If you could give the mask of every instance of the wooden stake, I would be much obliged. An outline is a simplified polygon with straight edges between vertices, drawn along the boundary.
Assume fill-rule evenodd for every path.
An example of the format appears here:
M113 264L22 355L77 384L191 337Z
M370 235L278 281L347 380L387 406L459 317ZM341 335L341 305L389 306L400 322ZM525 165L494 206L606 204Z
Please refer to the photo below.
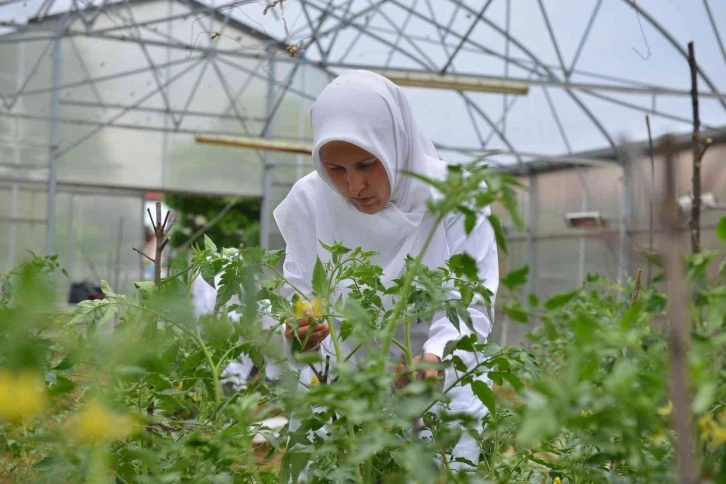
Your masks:
M669 291L668 319L669 323L669 342L671 357L671 383L670 387L671 399L674 405L673 424L677 435L676 452L676 463L680 484L697 483L697 473L694 460L694 452L688 359L689 344L688 293L687 280L683 264L684 255L679 242L679 222L677 200L675 189L676 171L674 158L677 148L675 142L671 137L667 137L663 144L665 163L665 177L664 198L661 209L661 220L667 232L663 242L663 252L665 259Z

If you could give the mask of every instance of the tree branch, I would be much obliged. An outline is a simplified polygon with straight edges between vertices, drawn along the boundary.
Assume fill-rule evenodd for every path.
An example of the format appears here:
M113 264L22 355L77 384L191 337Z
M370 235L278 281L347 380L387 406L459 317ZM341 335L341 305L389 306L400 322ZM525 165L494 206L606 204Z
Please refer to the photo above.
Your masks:
M135 248L131 248L135 251L141 255L145 257L150 261L155 264L155 260L150 257L141 251Z

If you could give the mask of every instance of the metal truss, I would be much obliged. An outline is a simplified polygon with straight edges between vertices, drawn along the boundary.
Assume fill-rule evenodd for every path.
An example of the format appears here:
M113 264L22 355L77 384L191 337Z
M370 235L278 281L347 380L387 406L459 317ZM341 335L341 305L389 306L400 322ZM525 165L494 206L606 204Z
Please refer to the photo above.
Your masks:
M494 112L478 96L458 91L460 122L470 124L475 137L470 146L446 147L446 140L433 140L443 149L472 156L489 149L496 139L506 155L523 165L536 160L573 166L621 162L619 145L587 101L610 103L640 115L644 113L688 126L688 113L678 114L655 108L657 98L690 96L690 90L615 76L608 72L590 72L578 68L603 8L603 0L594 1L571 58L563 50L547 1L533 0L526 14L540 16L545 35L535 41L551 46L554 57L550 61L538 56L529 39L518 38L511 30L512 0L284 0L286 33L274 19L280 8L264 0L74 0L67 11L56 13L56 0L45 0L34 13L23 9L24 2L10 0L0 4L0 49L7 53L21 44L32 46L38 57L26 59L13 90L0 83L0 122L43 121L51 125L51 138L45 148L50 162L31 168L50 171L48 187L53 192L57 160L110 128L183 134L263 136L284 139L273 134L281 107L292 95L306 102L315 99L316 92L299 87L297 80L303 68L317 70L329 79L344 70L356 68L381 69L470 76L497 81L518 81L533 87L531 95L541 96L548 108L536 114L556 128L562 147L561 153L534 153L518 145L507 124L519 98L501 94L501 110ZM614 155L596 159L574 153L565 113L552 96L558 91L585 117ZM113 74L95 72L81 49L93 44L135 46L138 61L127 66L119 62ZM624 0L626 7L637 13L654 34L685 59L686 49L651 12L631 0ZM107 98L105 82L143 78L149 82L130 102ZM708 0L692 5L703 10L717 51L726 59L723 35L726 24L716 17ZM726 93L720 91L706 62L699 70L703 100L715 101L726 111ZM265 112L251 112L243 102L254 82L268 84ZM213 79L223 106L205 110L195 102L208 78ZM58 75L62 65L61 52L77 65L80 72L70 81ZM84 126L87 130L74 139L59 137L58 125ZM51 104L44 113L26 111L28 101L50 96ZM218 120L221 127L201 130L190 125L190 119ZM60 93L82 88L91 94L83 99L65 99ZM39 75L44 63L52 64L51 82ZM172 90L183 84L190 87L184 96L171 96ZM489 58L504 68L499 73L485 67ZM496 45L482 40L481 30L499 39ZM504 22L493 17L494 6L506 11ZM63 114L66 108L96 115L74 116ZM16 161L0 160L4 169L22 165ZM17 21L2 13L10 9L25 19ZM145 7L153 4L167 5L150 13ZM537 162L531 170L520 165L521 173L535 173ZM267 166L266 157L261 152L256 155ZM466 59L483 59L481 66ZM0 141L0 146L11 146L12 141ZM635 96L645 99L645 104L634 101ZM140 122L151 115L156 121ZM705 129L725 128L704 124ZM372 60L359 61L361 54Z

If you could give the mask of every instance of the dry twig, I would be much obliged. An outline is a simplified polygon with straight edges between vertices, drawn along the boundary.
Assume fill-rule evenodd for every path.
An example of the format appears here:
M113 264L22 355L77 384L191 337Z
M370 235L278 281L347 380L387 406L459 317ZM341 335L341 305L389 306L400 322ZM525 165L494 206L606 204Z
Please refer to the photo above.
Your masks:
M638 268L636 278L634 285L634 288L632 296L631 305L636 303L638 301L640 288L641 284L641 280L642 270Z
M692 136L693 162L693 174L692 183L693 189L692 193L693 199L691 210L691 220L690 224L691 232L691 241L692 253L696 254L700 252L700 234L701 184L701 158L706 149L702 150L700 143L700 122L698 92L698 69L695 57L694 44L692 41L688 45L688 57L691 76L691 90L693 117L693 132Z

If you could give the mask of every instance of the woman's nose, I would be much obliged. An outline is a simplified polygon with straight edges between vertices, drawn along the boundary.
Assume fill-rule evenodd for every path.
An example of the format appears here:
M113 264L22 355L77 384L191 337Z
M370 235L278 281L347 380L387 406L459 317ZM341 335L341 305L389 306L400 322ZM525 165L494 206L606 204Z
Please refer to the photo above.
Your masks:
M349 190L352 195L356 196L362 191L366 184L365 177L360 174L353 172L348 175L348 180Z

